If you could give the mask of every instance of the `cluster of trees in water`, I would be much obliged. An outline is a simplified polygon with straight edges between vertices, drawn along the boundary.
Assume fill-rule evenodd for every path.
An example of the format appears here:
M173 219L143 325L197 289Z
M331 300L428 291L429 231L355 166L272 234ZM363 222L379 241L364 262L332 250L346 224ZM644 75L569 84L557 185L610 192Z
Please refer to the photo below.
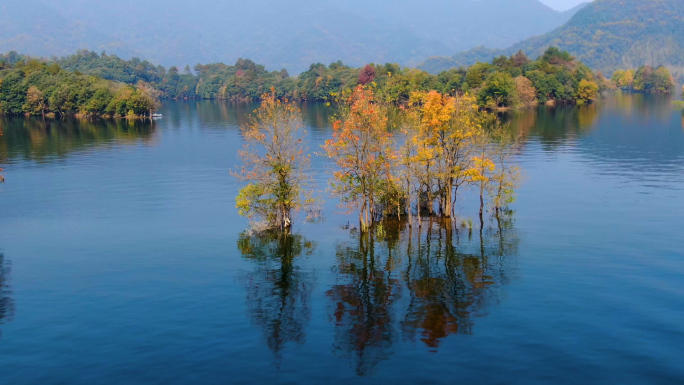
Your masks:
M650 66L642 66L635 71L631 69L625 70L618 70L614 72L611 78L612 84L609 86L624 90L631 90L650 93L670 93L674 91L675 87L675 82L669 70L662 66L655 69Z
M333 137L324 144L323 151L334 165L331 187L344 208L358 213L360 229L364 233L383 220L408 218L410 226L414 223L414 214L418 217L418 227L422 225L421 216L451 218L459 192L466 187L474 187L479 196L479 213L481 225L487 199L497 217L513 202L520 170L511 162L517 148L517 139L493 114L479 108L475 97L465 95L453 96L435 91L412 93L407 105L393 110L367 86L358 86L354 90L341 93L336 102L338 110L333 126ZM278 99L276 91L264 95L262 103L242 130L246 143L239 154L243 162L242 168L232 173L246 183L236 199L239 212L259 224L258 228L286 231L291 227L294 212L303 211L312 219L320 216L309 173L310 154L305 146L305 133L301 112L294 102Z
M492 110L532 106L542 103L569 103L584 104L596 99L601 91L622 88L646 92L670 92L674 85L668 69L643 67L636 71L617 71L612 80L608 79L579 62L567 52L552 47L536 60L530 60L522 51L510 57L500 56L488 63L478 63L468 68L454 68L435 75L417 69L403 68L396 64L370 64L362 68L352 68L338 61L327 66L318 62L298 76L292 77L285 71L267 71L264 66L242 58L233 65L218 63L205 65L197 64L192 71L187 65L182 72L176 66L167 69L136 58L126 61L116 56L85 51L64 58L40 61L13 52L0 56L0 78L7 78L5 86L0 87L5 113L21 113L40 114L44 112L92 115L141 115L154 108L156 98L185 99L259 100L263 94L274 87L278 97L302 101L330 101L343 92L350 91L360 85L373 85L378 98L388 103L407 105L412 92L433 90L453 96L467 93L476 97L478 106ZM31 76L24 72L37 70L44 74ZM52 94L57 88L64 89L51 99Z
M75 71L64 70L58 63L49 63L37 60L19 60L14 62L0 56L0 114L16 115L20 114L49 116L120 117L134 117L149 116L158 106L159 93L152 85L141 81L134 85L109 80Z

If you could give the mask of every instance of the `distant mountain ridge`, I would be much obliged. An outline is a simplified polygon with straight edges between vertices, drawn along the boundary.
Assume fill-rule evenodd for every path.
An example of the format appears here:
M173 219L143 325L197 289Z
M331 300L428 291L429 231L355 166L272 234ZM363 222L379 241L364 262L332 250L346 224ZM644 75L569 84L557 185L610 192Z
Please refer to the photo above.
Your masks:
M63 56L84 49L114 53L124 58L137 56L165 66L217 62L232 62L241 57L265 64L269 70L287 69L294 74L308 69L310 64L317 62L328 63L340 60L355 67L371 62L394 62L404 65L417 65L427 57L447 54L481 45L502 48L529 37L550 31L566 22L577 11L558 12L535 0L292 0L288 1L274 0L227 1L199 0L191 2L176 0L119 0L112 2L97 0L3 0L0 4L0 53L12 50L36 56Z
M663 64L670 69L676 77L684 78L684 0L597 0L580 10L564 25L557 29L544 35L533 37L504 49L490 49L482 47L459 53L451 57L432 57L418 67L433 73L453 67L472 64L477 61L488 61L499 55L511 55L520 50L533 58L542 54L547 47L555 46L568 51L590 67L608 74L619 68L635 68L642 65L658 66Z

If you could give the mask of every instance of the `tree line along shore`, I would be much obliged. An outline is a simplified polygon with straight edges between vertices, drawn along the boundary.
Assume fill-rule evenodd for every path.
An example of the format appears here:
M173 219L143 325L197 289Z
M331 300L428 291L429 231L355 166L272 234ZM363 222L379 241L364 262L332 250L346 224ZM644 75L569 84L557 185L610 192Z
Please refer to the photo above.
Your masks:
M63 58L37 59L11 52L0 56L0 113L18 115L105 117L147 117L157 108L159 99L213 99L239 101L256 101L271 89L276 89L276 97L299 101L335 101L338 94L353 90L359 85L372 87L378 100L400 106L409 103L412 93L433 91L452 96L471 94L480 108L491 110L506 110L555 103L578 104L592 103L604 91L620 89L654 93L670 93L674 88L674 80L667 69L645 66L638 69L617 71L609 78L593 71L566 52L552 47L534 61L521 52L509 57L501 56L488 63L479 63L467 68L454 68L435 75L417 69L403 68L396 64L370 64L358 69L337 62L329 65L313 64L308 71L292 78L285 70L271 71L249 60L240 59L233 65L218 64L196 65L192 71L188 66L181 72L176 66L167 69L136 58L126 61L116 56L85 51Z

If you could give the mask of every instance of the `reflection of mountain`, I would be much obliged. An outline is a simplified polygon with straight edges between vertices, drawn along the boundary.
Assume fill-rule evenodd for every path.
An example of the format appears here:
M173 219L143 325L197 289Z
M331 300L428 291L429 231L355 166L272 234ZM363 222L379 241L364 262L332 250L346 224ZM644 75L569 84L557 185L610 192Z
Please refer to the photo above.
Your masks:
M6 322L11 321L14 315L14 302L12 298L12 293L9 285L10 281L10 269L9 262L5 260L4 254L0 254L0 325Z
M500 288L509 282L509 259L517 253L517 240L510 221L500 222L497 229L483 231L477 240L462 234L449 222L432 223L421 231L407 229L403 225L384 228L380 235L360 235L348 243L337 246L336 284L326 293L332 303L331 311L335 326L335 350L351 358L359 375L369 374L378 363L389 357L400 332L409 340L419 339L430 349L437 350L444 339L453 334L469 334L473 332L473 318L482 314L488 305L498 301Z
M244 258L254 261L256 265L255 269L242 277L247 287L247 300L248 312L254 325L263 331L268 346L278 358L288 343L301 343L305 342L306 328L311 317L310 298L313 282L313 276L300 270L295 262L296 258L312 252L316 246L299 235L269 233L251 236L244 234L238 239L238 247Z
M0 117L0 124L3 134L0 138L0 163L7 163L16 158L39 161L46 161L52 158L64 157L73 152L85 150L94 147L122 144L135 144L141 141L151 143L154 137L154 125L147 122L127 120L86 120L72 119L58 120L17 117Z

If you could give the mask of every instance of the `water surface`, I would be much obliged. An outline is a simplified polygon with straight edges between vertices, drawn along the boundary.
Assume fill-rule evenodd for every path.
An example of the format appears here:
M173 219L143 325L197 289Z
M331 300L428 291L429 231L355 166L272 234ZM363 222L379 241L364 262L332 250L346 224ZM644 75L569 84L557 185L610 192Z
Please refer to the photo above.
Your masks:
M518 161L526 172L513 215L502 222L488 220L483 229L460 224L475 213L477 201L467 193L459 203L457 222L426 222L420 230L392 224L370 237L353 232L354 217L337 213L335 200L324 192L326 221L297 227L294 237L251 237L242 232L247 226L233 205L239 187L230 176L241 141L239 126L254 106L203 101L165 103L162 120L153 123L52 121L1 117L0 159L7 181L0 189L0 374L6 384L44 384L407 383L678 383L684 381L684 237L684 117L671 109L667 98L620 94L593 106L548 108L507 117L525 139ZM330 109L323 105L303 105L313 152L330 134ZM330 165L314 156L314 179L324 191Z

